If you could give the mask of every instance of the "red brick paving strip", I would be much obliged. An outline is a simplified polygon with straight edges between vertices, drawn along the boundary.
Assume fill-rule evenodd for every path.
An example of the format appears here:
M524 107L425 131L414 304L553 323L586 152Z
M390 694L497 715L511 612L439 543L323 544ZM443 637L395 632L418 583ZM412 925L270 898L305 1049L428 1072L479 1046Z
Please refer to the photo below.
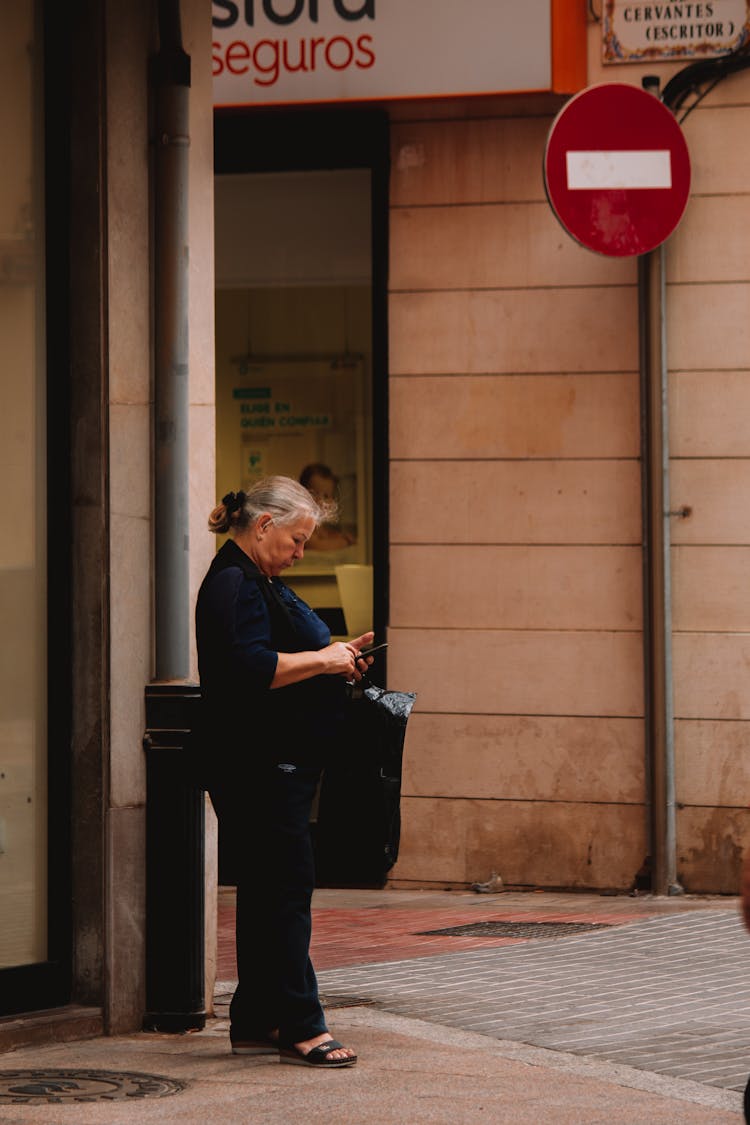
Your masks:
M621 914L536 912L473 908L469 910L416 909L383 907L368 907L359 909L313 908L312 959L317 969L331 969L375 962L391 962L418 957L499 946L520 944L531 939L500 937L488 935L468 936L426 935L423 931L488 921L521 922L561 922L576 923L595 922L608 925L619 925L644 919L648 914L632 914L625 917ZM218 959L217 976L220 981L237 978L234 944L234 904L222 903L219 907Z

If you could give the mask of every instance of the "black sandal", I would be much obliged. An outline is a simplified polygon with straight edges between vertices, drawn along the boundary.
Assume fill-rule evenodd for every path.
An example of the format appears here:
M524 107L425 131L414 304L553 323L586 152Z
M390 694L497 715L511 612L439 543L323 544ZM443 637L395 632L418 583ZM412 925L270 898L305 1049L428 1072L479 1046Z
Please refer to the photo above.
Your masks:
M357 1056L355 1055L342 1059L332 1059L328 1057L331 1051L344 1048L341 1043L334 1039L309 1049L308 1053L304 1053L295 1047L280 1047L280 1062L291 1063L289 1064L334 1068L350 1066L357 1064Z

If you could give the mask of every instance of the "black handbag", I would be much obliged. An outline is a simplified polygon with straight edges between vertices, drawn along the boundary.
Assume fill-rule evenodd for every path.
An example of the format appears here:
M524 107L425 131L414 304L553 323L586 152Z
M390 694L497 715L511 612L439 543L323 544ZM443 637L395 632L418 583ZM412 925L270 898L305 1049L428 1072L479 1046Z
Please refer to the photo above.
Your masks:
M315 833L317 881L319 885L383 885L398 856L400 840L400 802L404 743L407 722L416 698L414 693L390 690L376 686L366 679L351 688L339 751L323 775Z

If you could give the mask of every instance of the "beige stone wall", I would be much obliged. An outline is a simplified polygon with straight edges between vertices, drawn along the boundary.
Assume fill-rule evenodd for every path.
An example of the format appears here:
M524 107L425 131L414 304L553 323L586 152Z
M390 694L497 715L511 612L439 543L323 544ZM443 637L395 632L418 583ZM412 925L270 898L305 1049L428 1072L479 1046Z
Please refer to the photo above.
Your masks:
M110 705L108 921L109 1023L111 1032L139 1026L145 1009L145 826L144 687L153 678L153 539L152 506L152 361L149 139L147 60L154 48L151 6L144 3L128 7L110 3L107 10L107 128L109 364L110 644ZM190 431L190 565L192 602L212 553L213 543L204 525L214 501L213 456L213 256L212 237L213 173L210 69L210 5L194 0L182 9L184 47L192 59L190 173Z
M390 307L391 497L390 681L420 693L408 736L404 784L404 837L395 882L463 884L499 873L508 884L628 888L647 852L644 756L636 262L606 259L580 248L560 229L545 199L541 170L545 139L555 111L536 102L467 106L393 121ZM683 227L669 245L669 339L672 395L673 505L691 504L695 515L674 528L675 685L680 875L689 890L733 890L750 780L741 721L749 715L747 611L742 594L747 557L748 437L743 423L750 339L747 212L750 158L740 141L747 118L750 76L739 76L719 86L685 123L694 166L694 195ZM597 25L591 24L590 80L641 82L643 67L601 68ZM669 77L680 65L645 69Z
M679 877L688 889L736 893L742 849L750 842L750 675L750 610L748 606L748 566L750 562L750 428L747 423L750 396L750 155L741 138L750 120L750 72L744 72L721 83L683 123L693 165L692 196L684 222L668 247L668 326L672 508L691 507L689 519L672 519L672 550L676 782Z
M403 851L396 878L455 884L485 880L494 869L510 884L626 886L646 854L644 840L638 396L635 269L632 263L609 261L580 249L559 227L543 197L542 156L551 118L548 114L396 123L393 132L390 330L391 410L391 680L419 691L406 754Z
M746 425L750 368L750 156L742 140L750 114L750 72L722 80L685 118L683 127L692 163L691 197L683 222L666 245L671 509L692 508L690 518L671 520L677 854L678 880L691 892L737 893L741 853L750 841L750 761L747 720L750 716L747 570L749 535L747 513L750 502L750 431ZM590 81L624 81L639 84L644 73L658 73L664 83L690 60L659 66L602 66L598 61L597 25L590 26Z

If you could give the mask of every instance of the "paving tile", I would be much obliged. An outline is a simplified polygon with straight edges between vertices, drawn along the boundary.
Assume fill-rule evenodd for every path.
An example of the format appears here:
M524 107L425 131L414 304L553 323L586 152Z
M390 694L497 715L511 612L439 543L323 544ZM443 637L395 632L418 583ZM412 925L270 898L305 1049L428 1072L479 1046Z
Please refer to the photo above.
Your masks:
M458 951L517 944L524 939L488 935L470 936L437 935L420 932L481 921L519 921L517 912L487 905L478 919L476 908L460 910L453 907L442 910L395 910L385 907L356 911L322 908L313 910L312 960L319 969L372 962L405 960L446 951ZM218 979L225 980L237 976L233 932L234 906L226 897L219 908ZM522 921L547 922L552 921L585 922L591 920L587 914L572 910L564 916L547 911L524 915ZM595 919L605 925L620 925L626 920L622 915L605 911Z
M366 996L390 1011L545 1048L606 1059L637 1068L738 1091L744 1088L750 1063L750 944L735 909L641 920L627 926L550 941L545 940L416 958L403 965L386 962L328 970L320 973L321 985L328 994L340 990Z
M325 997L361 997L390 1012L508 1042L513 1040L570 1056L594 1059L729 1091L742 1091L750 1068L750 945L735 908L723 900L692 898L663 900L545 893L479 896L403 890L392 892L316 892L313 954ZM607 922L611 928L554 940L456 937L418 933L482 920ZM219 975L228 991L234 974L232 893L220 892Z

